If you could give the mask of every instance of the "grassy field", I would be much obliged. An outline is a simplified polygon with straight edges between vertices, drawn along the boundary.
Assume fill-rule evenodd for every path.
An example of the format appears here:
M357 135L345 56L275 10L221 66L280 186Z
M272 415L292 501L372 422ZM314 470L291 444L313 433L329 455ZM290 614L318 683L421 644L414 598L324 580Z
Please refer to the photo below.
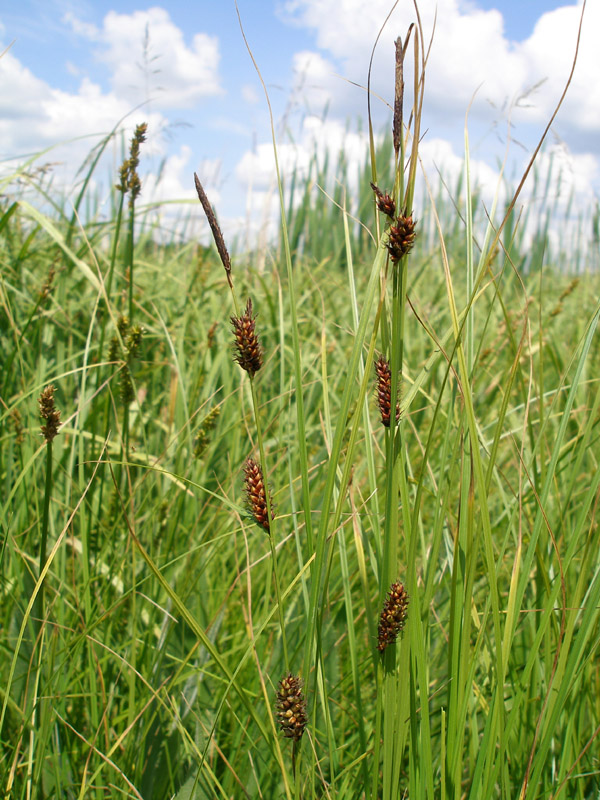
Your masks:
M274 798L585 799L598 797L600 530L595 519L600 492L600 345L597 334L600 278L587 268L585 252L553 252L548 227L562 223L543 206L524 219L505 202L487 209L466 181L452 196L441 185L419 210L412 249L411 198L417 181L418 113L399 145L399 171L390 136L358 177L359 196L344 195L351 177L342 153L327 166L315 159L309 176L282 176L286 227L264 255L242 250L232 256L230 280L214 247L158 242L136 180L141 130L118 176L110 219L80 222L67 203L45 191L44 177L23 169L5 181L0 202L1 430L0 782L7 798ZM396 200L391 218L377 210L371 179ZM94 206L84 182L77 209ZM310 187L331 187L331 197Z

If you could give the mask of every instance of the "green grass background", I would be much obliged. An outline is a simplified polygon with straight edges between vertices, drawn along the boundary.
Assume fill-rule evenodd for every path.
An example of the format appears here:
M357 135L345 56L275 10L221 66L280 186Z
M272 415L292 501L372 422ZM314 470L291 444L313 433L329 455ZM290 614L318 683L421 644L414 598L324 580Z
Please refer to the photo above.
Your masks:
M577 251L554 251L550 228L565 224L549 197L519 220L515 209L494 245L504 206L491 213L467 184L437 188L416 214L420 236L404 267L402 419L395 443L380 423L374 397L373 357L391 340L392 278L375 222L370 166L351 176L342 154L324 164L315 156L308 176L283 176L291 258L279 240L261 254L239 248L232 261L237 298L253 300L265 362L253 385L233 360L230 316L237 312L216 252L193 241L159 241L141 191L132 225L122 196L115 191L108 221L94 217L95 202L84 183L77 207L85 223L27 166L4 180L0 205L1 421L0 784L10 798L454 798L596 798L598 794L600 548L596 511L600 486L599 280L588 255L585 229ZM275 686L289 668L303 678L310 723L295 756L274 722ZM244 505L242 465L248 455L258 455L257 414L276 514L271 538L254 524ZM389 573L410 588L409 623L383 660L376 649L377 620ZM49 452L40 434L37 397L52 382L63 425ZM144 331L138 355L117 339L116 360L107 357L121 314ZM34 595L39 594L39 551L44 527L48 537L41 621L35 615ZM391 189L391 142L383 142L377 153L382 188ZM384 531L392 508L398 556L390 563ZM123 403L123 375L130 375L133 400ZM356 197L346 195L351 180L360 187ZM373 338L378 306L383 322ZM390 451L397 451L390 484ZM181 214L201 215L200 205Z

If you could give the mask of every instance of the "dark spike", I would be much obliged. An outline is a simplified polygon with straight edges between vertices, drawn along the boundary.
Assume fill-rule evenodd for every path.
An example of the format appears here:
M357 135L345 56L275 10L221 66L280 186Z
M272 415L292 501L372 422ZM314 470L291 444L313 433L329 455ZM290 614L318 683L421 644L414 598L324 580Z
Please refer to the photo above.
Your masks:
M382 652L391 644L396 641L397 637L404 627L407 618L408 604L409 598L401 582L395 582L391 586L386 598L383 609L381 613L378 628L378 641L377 648Z
M300 678L291 674L281 679L278 685L276 709L280 727L284 737L293 739L297 743L301 738L307 723L306 706Z
M213 210L196 173L194 173L194 177L197 193L212 232L216 247L224 267L230 288L233 288L231 273L231 263L223 235Z
M255 522L266 531L270 533L270 524L267 501L266 488L261 467L259 463L249 456L244 465L244 484L246 495L248 508Z
M255 316L253 316L253 309L251 300L249 298L244 312L240 317L232 316L231 321L234 330L236 353L235 359L243 370L248 372L251 378L262 367L262 351L258 337L256 333Z

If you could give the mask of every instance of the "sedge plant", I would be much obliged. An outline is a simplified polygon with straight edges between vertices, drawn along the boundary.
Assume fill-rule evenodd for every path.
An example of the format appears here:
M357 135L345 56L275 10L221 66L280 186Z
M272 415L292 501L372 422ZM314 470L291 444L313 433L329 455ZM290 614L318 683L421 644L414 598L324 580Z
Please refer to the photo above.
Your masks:
M395 41L395 73L390 74L391 124L381 135L370 129L363 162L355 172L346 155L314 151L307 173L278 174L282 229L266 251L228 247L199 180L191 215L208 218L216 247L160 238L141 190L127 220L130 237L121 245L125 193L115 190L110 220L88 220L57 196L49 207L32 199L50 197L51 187L26 164L4 181L0 207L1 350L6 356L2 382L0 604L0 782L7 797L123 798L398 798L587 800L597 794L599 573L598 362L599 281L583 246L571 254L548 234L557 221L551 181L535 178L548 194L539 217L519 215L517 188L501 177L494 203L485 205L470 175L468 137L464 173L455 184L425 174L419 163L428 45L415 11L415 25ZM61 387L61 435L40 449L37 397L49 385ZM84 183L90 193L98 161L90 159Z

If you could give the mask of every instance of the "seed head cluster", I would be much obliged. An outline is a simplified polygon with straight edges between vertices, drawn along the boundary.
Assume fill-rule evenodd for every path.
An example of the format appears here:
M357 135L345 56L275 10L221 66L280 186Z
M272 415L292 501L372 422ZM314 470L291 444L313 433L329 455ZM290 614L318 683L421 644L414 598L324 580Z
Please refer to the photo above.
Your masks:
M376 203L379 211L392 219L395 217L396 207L393 198L387 193L383 193L372 181L370 184L376 196Z
M266 489L261 467L253 458L248 457L244 465L244 483L248 507L251 514L256 523L266 531L270 533L270 522L268 512Z
M411 215L404 214L397 217L395 225L392 225L389 230L389 239L386 246L389 252L392 262L396 263L412 249L416 236L416 222Z
M40 415L45 422L41 427L41 432L47 443L51 442L57 434L60 424L60 411L55 407L54 398L55 387L49 384L42 392L39 398Z
M396 641L397 637L404 627L407 618L408 604L409 598L401 582L395 582L391 586L386 598L383 609L381 613L378 628L378 641L377 648L382 652L391 644Z
M292 739L296 742L300 740L307 723L306 706L300 678L291 674L281 679L278 685L276 709L280 727L284 737Z
M231 321L235 336L235 342L236 354L235 359L242 368L252 377L261 367L263 362L262 357L262 350L256 332L255 320L256 318L253 314L252 301L248 299L244 313L240 317L232 316Z
M146 141L147 123L142 123L136 126L134 135L131 140L130 151L130 159L125 159L119 170L120 183L116 185L116 189L124 193L130 191L130 199L129 206L133 207L135 199L141 192L141 182L137 170L139 163L140 149L140 145Z
M375 364L377 380L377 400L381 416L381 422L386 427L390 427L391 407L391 372L389 363L385 357L380 356ZM399 420L400 414L399 404L396 402L396 422Z

